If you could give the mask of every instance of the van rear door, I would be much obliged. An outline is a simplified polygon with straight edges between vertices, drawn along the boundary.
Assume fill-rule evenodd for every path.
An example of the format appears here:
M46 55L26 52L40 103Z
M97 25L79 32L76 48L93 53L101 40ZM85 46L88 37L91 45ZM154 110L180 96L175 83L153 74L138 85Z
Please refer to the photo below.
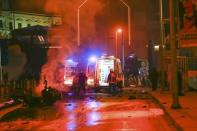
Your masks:
M97 69L98 75L97 73L98 82L99 86L108 86L107 79L111 68L112 69L114 70L114 59L110 59L104 58L106 59L99 59L97 65Z

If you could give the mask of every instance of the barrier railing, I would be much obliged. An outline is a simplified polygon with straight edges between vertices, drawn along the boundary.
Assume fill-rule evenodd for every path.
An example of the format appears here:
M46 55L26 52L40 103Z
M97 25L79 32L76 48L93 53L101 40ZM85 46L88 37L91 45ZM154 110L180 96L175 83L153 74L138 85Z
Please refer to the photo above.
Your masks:
M27 94L32 95L33 95L33 89L36 85L36 81L34 80L15 80L11 81L1 81L0 84L0 98L9 98L18 97L22 97Z

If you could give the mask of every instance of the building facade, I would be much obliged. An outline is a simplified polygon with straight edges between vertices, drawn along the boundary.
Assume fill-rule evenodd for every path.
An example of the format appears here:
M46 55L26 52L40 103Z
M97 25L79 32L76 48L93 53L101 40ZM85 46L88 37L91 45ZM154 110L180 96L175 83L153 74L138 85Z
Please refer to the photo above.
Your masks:
M26 27L39 25L44 26L50 27L60 25L62 24L62 20L61 16L48 14L42 14L34 13L24 12L13 10L11 8L11 4L9 0L0 0L1 9L0 14L0 38L10 38L11 36L11 32L12 30L21 28Z

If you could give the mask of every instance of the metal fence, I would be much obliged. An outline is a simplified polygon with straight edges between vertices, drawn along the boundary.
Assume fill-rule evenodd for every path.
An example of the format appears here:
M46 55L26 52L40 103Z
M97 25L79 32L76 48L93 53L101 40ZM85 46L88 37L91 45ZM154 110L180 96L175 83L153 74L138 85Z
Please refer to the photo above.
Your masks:
M36 81L34 80L14 80L12 81L1 81L0 84L0 98L11 98L22 97L27 94L32 95L33 95L33 90L36 85Z
M192 78L189 74L189 72L196 72L197 70L197 57L191 57L179 56L177 61L178 69L182 74L183 84L183 85L185 88L185 90L194 89L196 90L197 88L196 84L197 82L197 76L193 75Z
M197 70L197 57L192 57L178 56L177 63L179 70L186 72L189 70Z

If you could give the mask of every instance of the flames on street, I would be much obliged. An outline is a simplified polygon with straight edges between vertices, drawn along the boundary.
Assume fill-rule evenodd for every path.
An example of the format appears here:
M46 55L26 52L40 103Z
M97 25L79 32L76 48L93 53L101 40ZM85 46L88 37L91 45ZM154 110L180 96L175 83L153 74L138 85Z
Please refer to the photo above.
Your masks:
M48 85L59 90L60 87L63 86L64 72L64 68L61 68L65 61L66 57L78 51L77 42L77 19L76 15L77 13L77 9L76 7L80 5L81 1L77 0L67 1L62 0L58 1L51 0L47 0L46 4L45 5L45 11L49 13L53 13L58 14L62 16L62 25L57 27L53 27L49 30L48 34L48 38L49 44L50 44L55 47L61 47L59 48L50 48L48 49L47 58L48 56L47 61L43 66L40 75L40 79L39 83L35 89L34 91L36 95L40 96L42 91L44 87L43 83L45 77L48 81ZM82 20L82 24L86 24L85 28L83 25L82 30L86 30L83 33L82 39L88 35L93 34L95 34L95 22L94 17L98 11L102 9L103 5L99 0L95 0L87 3L89 7L90 6L94 7L94 10L90 11L87 10L89 9L84 9L84 11L80 12L83 14L81 14L84 19Z

